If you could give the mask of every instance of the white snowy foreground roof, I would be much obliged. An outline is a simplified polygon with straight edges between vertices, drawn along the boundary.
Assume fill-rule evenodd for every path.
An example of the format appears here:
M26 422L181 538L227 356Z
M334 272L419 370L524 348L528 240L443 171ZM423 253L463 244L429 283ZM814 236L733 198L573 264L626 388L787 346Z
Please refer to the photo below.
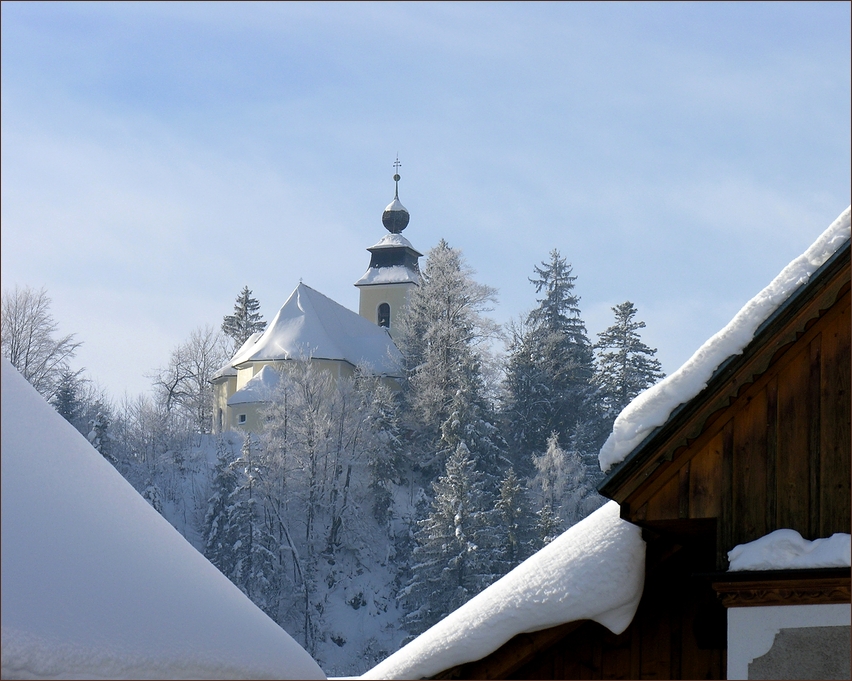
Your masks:
M766 287L746 304L726 326L711 338L679 369L635 398L620 414L615 421L612 432L600 451L599 458L601 468L605 473L614 465L621 463L645 438L653 429L664 424L674 409L699 394L718 367L728 358L741 353L753 338L756 331L767 318L850 238L850 208L847 208L811 246L806 252L794 260Z
M343 360L353 365L367 364L374 373L395 376L400 375L401 357L388 332L304 284L300 283L262 334L252 342L250 338L231 360L231 367L249 361L278 360L311 357L315 359Z
M2 678L299 678L325 678L313 659L169 525L72 426L54 411L6 360L2 359L2 526L0 623L2 627Z
M738 545L728 552L729 571L779 570L784 569L808 569L852 566L852 535L838 532L830 537L810 541L803 539L799 532L791 529L779 529L754 541L744 544Z
M644 579L645 545L638 527L620 519L618 503L611 501L571 528L519 566L361 677L367 679L413 679L429 677L457 665L480 659L497 649L517 634L535 631L582 619L590 619L598 622L617 634L625 630L631 622L641 598Z

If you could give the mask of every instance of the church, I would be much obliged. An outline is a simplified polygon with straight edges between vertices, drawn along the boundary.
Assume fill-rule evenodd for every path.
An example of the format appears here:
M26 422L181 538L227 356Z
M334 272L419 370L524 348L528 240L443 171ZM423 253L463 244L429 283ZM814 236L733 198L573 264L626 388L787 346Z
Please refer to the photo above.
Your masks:
M337 377L352 377L357 366L397 384L402 375L401 355L393 341L393 334L398 331L399 315L407 304L412 290L420 282L419 259L421 255L402 234L410 219L409 211L400 203L398 186L401 175L394 174L395 197L382 213L382 222L387 232L377 243L367 249L372 256L365 274L354 284L360 292L359 314L357 314L303 283L299 283L264 331L252 335L227 363L213 377L213 433L219 433L237 429L253 433L261 430L261 412L280 380L279 370L290 360L310 361Z

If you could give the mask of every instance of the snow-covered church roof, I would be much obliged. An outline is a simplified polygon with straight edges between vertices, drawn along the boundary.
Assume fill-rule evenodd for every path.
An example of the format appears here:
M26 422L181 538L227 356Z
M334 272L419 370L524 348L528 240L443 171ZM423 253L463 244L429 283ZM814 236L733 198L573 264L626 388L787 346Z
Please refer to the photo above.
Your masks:
M361 677L367 679L408 679L427 678L458 665L480 659L493 652L516 635L545 629L576 620L590 619L598 622L617 634L623 632L632 620L642 595L644 581L645 547L640 528L621 519L619 504L611 501L571 528L516 568Z
M401 371L401 356L387 331L300 282L263 333L249 339L230 361L229 367L237 367L244 362L307 358L345 361L354 366L367 365L376 374L399 376Z
M325 678L314 659L202 556L124 480L119 473L3 359L2 364L2 479L0 549L2 678Z
M280 382L280 374L268 364L261 368L260 372L249 380L243 388L235 392L227 401L228 406L233 406L239 404L264 402L270 400Z
M740 354L752 340L760 326L823 265L850 240L850 208L847 208L803 254L788 264L774 280L744 306L727 325L701 346L686 363L673 373L635 398L615 420L612 432L599 453L600 468L605 471L622 462L658 427L663 425L677 408L698 395L721 365L730 357Z

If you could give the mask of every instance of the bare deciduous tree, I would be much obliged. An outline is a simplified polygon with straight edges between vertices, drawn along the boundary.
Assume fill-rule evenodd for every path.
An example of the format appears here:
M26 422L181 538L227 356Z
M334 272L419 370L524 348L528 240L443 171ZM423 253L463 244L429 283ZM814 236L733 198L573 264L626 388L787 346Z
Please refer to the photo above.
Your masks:
M228 361L227 343L222 333L209 326L194 329L188 340L173 350L168 365L158 371L154 378L154 386L160 402L170 414L181 414L188 420L195 432L207 433L212 429L212 387L210 382L214 373Z
M51 300L44 289L36 290L27 286L17 287L11 292L4 292L2 296L2 325L0 329L0 343L3 355L13 364L38 392L48 399L53 397L63 373L68 367L68 360L73 358L82 342L74 341L74 333L58 338L54 336L58 327L50 311Z

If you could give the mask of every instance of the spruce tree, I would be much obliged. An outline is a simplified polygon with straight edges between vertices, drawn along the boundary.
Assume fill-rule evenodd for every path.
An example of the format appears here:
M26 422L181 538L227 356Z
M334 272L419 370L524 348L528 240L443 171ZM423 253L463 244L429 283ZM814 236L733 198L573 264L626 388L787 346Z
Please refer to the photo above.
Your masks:
M249 585L254 555L253 543L255 536L255 505L254 486L256 471L252 455L252 437L249 433L244 440L239 458L230 464L235 476L235 485L229 495L226 513L227 523L226 535L231 546L233 561L230 574L225 575L246 593L250 590Z
M76 427L83 408L80 395L81 381L79 377L82 370L73 371L65 367L60 374L52 403L57 412Z
M237 475L231 465L233 457L221 435L217 440L217 460L215 465L212 486L212 493L208 501L208 506L203 525L204 555L226 576L231 576L235 560L232 554L232 541L229 535L229 515L230 497L237 485Z
M254 333L263 331L266 327L266 322L262 320L262 316L259 312L260 303L252 296L252 292L246 285L237 298L234 307L234 314L225 316L221 327L223 332L234 340L234 351L242 346Z
M665 376L661 369L661 364L656 358L656 349L652 349L642 342L638 331L646 326L645 322L635 320L637 310L631 301L627 301L612 308L615 314L615 323L603 332L598 334L600 340L594 346L598 353L597 370L594 377L594 382L599 388L602 402L606 411L608 426L612 423L617 415L639 394Z
M98 403L95 405L96 413L94 418L89 421L90 430L87 437L92 446L108 460L113 463L117 461L112 452L112 439L109 430L111 422L110 410L106 405Z
M525 486L516 475L514 469L510 467L500 484L499 495L495 508L500 530L496 535L498 546L495 555L497 562L497 571L501 574L507 573L532 554L537 547L534 541L532 510Z
M530 455L544 449L550 434L555 431L566 442L577 425L599 422L591 381L594 371L594 355L579 308L580 297L574 292L576 278L569 263L554 248L549 260L534 268L537 277L529 279L541 297L522 324L514 327L506 373L504 411L507 435L513 462L521 474L527 476L532 473Z
M494 575L490 533L481 474L477 470L465 443L460 443L446 462L445 473L433 484L434 494L431 513L419 523L416 534L417 546L413 552L412 581L405 593L412 606L406 621L411 630L421 632L460 606L492 582Z
M439 450L446 452L448 448L436 446L442 427L454 412L462 416L470 411L466 408L460 409L459 395L479 413L474 418L485 415L483 409L481 362L484 342L496 332L496 326L483 315L497 294L493 288L476 283L460 252L443 241L429 251L421 278L420 286L413 290L408 307L401 320L399 345L405 360L409 388L405 392L408 415L417 436L432 453L427 462L437 470L443 467L441 457L435 458L434 453ZM460 423L462 430L468 426Z
M413 576L407 604L412 611L412 627L434 622L486 586L505 563L503 533L508 531L496 510L501 481L508 467L506 449L486 387L486 342L496 334L496 327L485 315L496 296L494 289L475 282L462 254L442 240L428 255L419 287L414 290L406 313L401 320L399 345L407 366L404 418L412 433L409 458L419 464L420 482L428 496L429 481L444 472L431 486L433 494L431 513L420 522L410 568ZM453 503L475 514L475 524L454 525ZM467 543L451 537L479 537Z
M536 519L535 526L540 548L552 542L563 530L561 521L552 511L549 506L543 506L536 514Z
M276 587L279 583L279 568L271 518L266 522L258 488L265 474L263 459L257 451L258 446L250 433L244 440L239 458L229 465L235 476L235 486L228 498L228 506L226 510L226 535L231 547L231 572L227 575L255 604L273 617L276 613L278 602Z

